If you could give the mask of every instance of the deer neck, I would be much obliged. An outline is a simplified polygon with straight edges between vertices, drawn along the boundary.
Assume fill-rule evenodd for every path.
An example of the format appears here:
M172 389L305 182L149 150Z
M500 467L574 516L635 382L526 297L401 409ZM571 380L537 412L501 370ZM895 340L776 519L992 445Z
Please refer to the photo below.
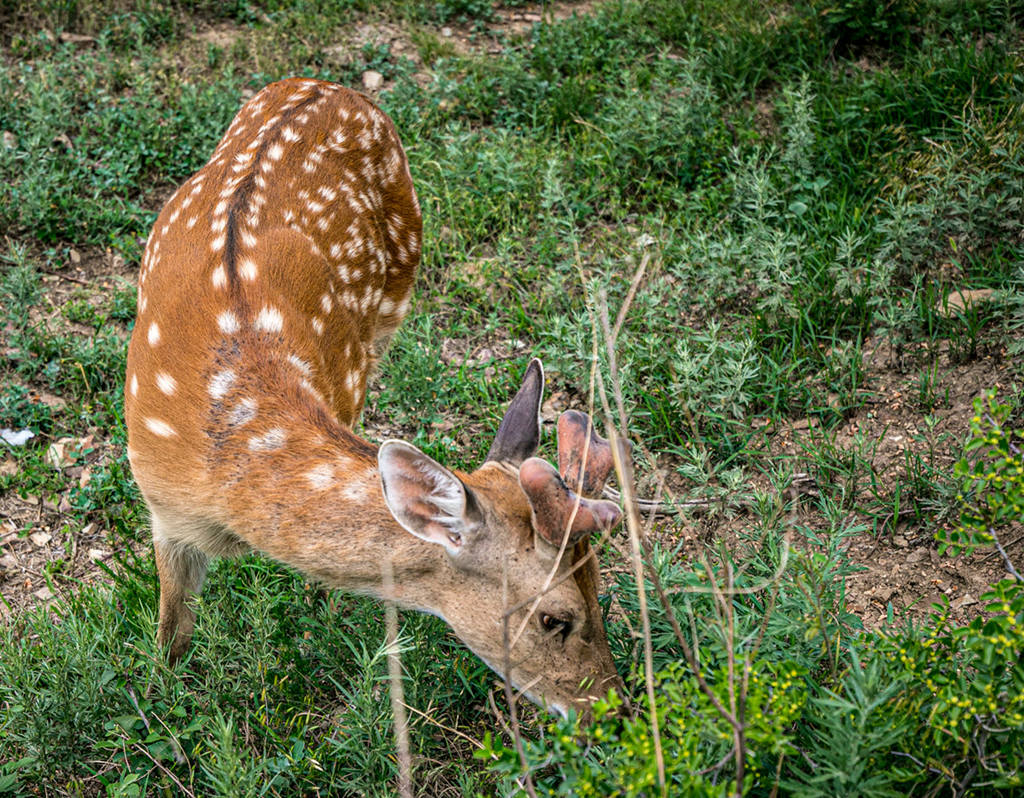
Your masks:
M444 616L435 596L445 594L444 585L453 579L452 568L442 548L415 537L398 524L384 502L375 448L338 421L320 396L315 375L308 377L285 357L263 357L258 373L241 374L234 370L230 387L210 408L207 436L210 441L205 483L219 487L222 524L249 545L334 588L394 600L402 606Z

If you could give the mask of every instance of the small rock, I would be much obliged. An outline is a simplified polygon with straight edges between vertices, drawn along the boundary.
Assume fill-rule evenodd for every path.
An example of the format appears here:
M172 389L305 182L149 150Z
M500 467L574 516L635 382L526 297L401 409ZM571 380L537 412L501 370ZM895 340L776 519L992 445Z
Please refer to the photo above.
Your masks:
M29 539L36 547L40 548L49 543L53 539L51 534L43 532L36 532L29 535Z
M382 87L384 80L383 74L375 70L368 70L362 73L361 79L363 87L368 91L377 91Z
M104 560L110 556L110 552L106 550L98 548L90 548L88 551L88 557L91 561L96 562Z
M9 570L14 570L18 568L19 563L16 557L12 554L9 553L0 558L0 569Z
M71 247L68 252L69 257L70 261L73 265L79 265L81 262L81 255L79 251Z
M5 459L0 465L0 476L12 476L18 472L17 462L11 459Z
M898 534L893 536L893 540L894 544L898 547L905 548L909 545L908 539L903 535Z
M5 130L2 134L2 139L4 147L8 149L15 149L18 144L18 140L13 132Z
M33 592L33 595L41 601L48 601L54 598L54 594L49 588L45 586Z
M909 553L906 557L906 562L911 563L922 561L926 558L928 552L924 549L918 549Z
M643 233L635 239L634 244L638 249L644 249L652 246L656 243L656 239L648 233Z
M951 292L944 301L940 300L937 306L939 313L947 318L952 317L968 308L990 300L994 289L959 289Z
M979 602L967 592L959 598L950 603L954 609L960 609L967 606L973 605Z
M79 484L80 488L84 488L88 485L91 480L91 472L90 467L86 466L82 471L79 477Z
M449 27L442 27L440 32L441 32L442 37L446 38L450 38L453 34L453 30Z

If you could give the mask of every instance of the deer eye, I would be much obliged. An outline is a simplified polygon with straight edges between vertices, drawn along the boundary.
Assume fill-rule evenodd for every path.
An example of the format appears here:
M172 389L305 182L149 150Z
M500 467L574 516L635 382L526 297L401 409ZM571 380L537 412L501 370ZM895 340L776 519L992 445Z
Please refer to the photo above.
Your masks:
M551 633L560 632L563 643L573 628L573 619L571 615L563 616L545 613L540 613L540 622L545 631Z

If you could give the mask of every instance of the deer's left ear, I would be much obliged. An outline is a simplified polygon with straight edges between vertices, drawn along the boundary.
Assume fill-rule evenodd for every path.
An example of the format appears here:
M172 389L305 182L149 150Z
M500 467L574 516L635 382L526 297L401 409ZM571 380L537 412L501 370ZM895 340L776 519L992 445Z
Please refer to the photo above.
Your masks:
M476 504L471 493L456 475L410 444L397 440L389 440L382 445L378 453L378 462L385 501L396 521L411 534L429 542L444 545L451 555L459 555L463 546L481 526L477 518Z
M544 371L540 360L535 358L528 365L521 387L511 402L500 425L494 441L486 457L486 461L504 461L517 466L533 455L539 445L541 424L540 419L540 409L543 396L544 378Z

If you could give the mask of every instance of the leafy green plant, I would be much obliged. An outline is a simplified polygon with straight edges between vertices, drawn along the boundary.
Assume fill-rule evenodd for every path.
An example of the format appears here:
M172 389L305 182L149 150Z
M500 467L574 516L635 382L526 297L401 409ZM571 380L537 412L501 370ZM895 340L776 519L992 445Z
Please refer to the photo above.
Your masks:
M940 550L955 554L972 551L980 546L998 544L998 529L1024 516L1024 469L1020 442L1024 434L1007 426L1012 406L997 400L995 391L990 391L986 397L974 400L975 415L971 419L971 437L965 448L965 456L957 462L954 473L961 483L961 492L956 498L964 504L957 527L940 533Z

